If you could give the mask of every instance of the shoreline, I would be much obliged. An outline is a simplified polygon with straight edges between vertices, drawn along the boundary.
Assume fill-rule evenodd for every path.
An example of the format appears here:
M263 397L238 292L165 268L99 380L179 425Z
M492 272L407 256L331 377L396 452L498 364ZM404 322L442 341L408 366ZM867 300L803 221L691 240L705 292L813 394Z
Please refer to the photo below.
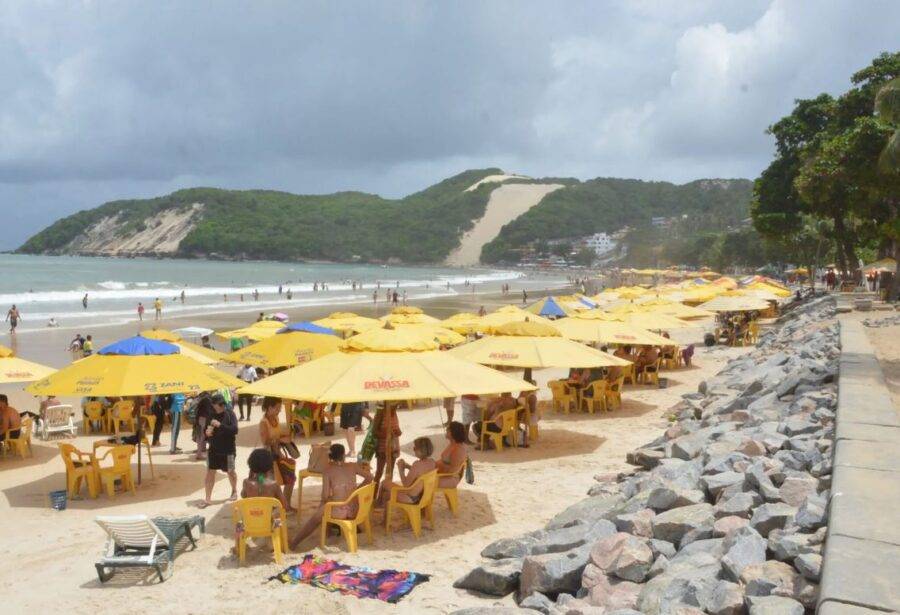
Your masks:
M58 368L70 363L71 357L66 349L74 334L93 335L96 349L114 341L156 328L171 330L188 326L203 326L218 331L247 326L252 323L259 312L282 311L289 315L291 323L322 318L335 311L352 311L362 316L379 317L389 313L393 306L382 300L375 306L369 298L356 301L332 301L328 303L263 309L253 301L248 301L236 309L223 311L214 309L207 311L200 308L196 313L166 317L164 309L162 320L155 321L150 308L142 322L134 318L124 322L112 322L18 330L14 336L6 332L0 342L14 350L17 356ZM464 311L477 312L482 304L490 311L506 304L521 304L521 294L514 291L505 296L500 293L500 283L483 283L483 289L472 292L422 298L410 297L407 304L421 308L430 315L445 318L455 313ZM547 280L548 285L543 288L528 288L529 302L555 292L568 292L571 286L558 284L558 280ZM226 350L226 342L214 335L210 338L216 350ZM532 279L523 279L528 282L539 282Z

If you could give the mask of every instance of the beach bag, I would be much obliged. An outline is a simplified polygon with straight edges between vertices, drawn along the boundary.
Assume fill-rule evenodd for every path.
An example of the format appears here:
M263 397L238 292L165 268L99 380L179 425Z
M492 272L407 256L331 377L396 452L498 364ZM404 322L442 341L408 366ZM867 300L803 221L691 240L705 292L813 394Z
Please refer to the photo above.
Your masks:
M293 442L287 442L285 443L280 443L280 447L283 455L289 457L293 459L298 459L300 456L300 452L298 446Z
M361 446L359 458L366 463L370 462L376 453L376 440L374 432L374 421L370 421L368 427L365 437Z
M471 485L475 483L475 479L473 465L471 458L467 456L465 467L465 479L466 483Z
M322 474L327 467L329 459L329 449L331 445L330 440L322 443L312 445L308 465L308 471Z

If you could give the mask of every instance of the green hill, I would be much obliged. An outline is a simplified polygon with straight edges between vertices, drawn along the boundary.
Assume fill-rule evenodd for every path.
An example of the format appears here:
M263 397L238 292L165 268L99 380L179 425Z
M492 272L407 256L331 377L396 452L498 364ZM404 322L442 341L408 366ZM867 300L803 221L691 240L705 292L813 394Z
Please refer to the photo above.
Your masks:
M298 195L277 191L191 188L153 199L115 201L63 218L27 240L17 252L35 254L156 254L172 256L261 259L425 263L440 263L459 243L461 238L484 214L495 183L486 183L471 191L466 189L487 176L503 173L497 168L470 170L398 200L360 192L343 192L327 195ZM503 228L497 237L482 248L483 263L517 262L522 247L545 240L581 237L598 231L614 231L626 226L638 229L649 227L652 216L678 217L678 227L685 236L725 229L747 217L751 183L747 180L701 180L680 186L663 182L600 178L583 182L569 178L548 180L519 179L514 181L566 184Z
M685 235L724 230L748 217L752 182L744 179L722 180L699 180L680 185L670 183L610 178L599 178L583 182L570 182L563 188L548 194L539 204L503 228L497 237L483 248L482 261L488 263L517 261L520 249L533 242L582 237L598 232L614 232L626 226L638 229L650 226L653 217L678 217L677 228Z
M153 199L116 201L63 218L27 240L17 251L24 253L54 253L79 252L72 245L78 238L94 229L105 219L117 216L119 236L143 230L153 217L168 211L185 211L196 203L203 203L203 210L174 253L180 256L218 256L236 258L287 260L382 261L395 260L411 263L440 262L457 244L459 238L484 212L493 184L484 184L472 192L465 189L485 177L502 171L492 168L466 171L421 191L395 201L360 192L342 192L329 195L298 195L282 192L258 190L239 191L210 188L191 188Z

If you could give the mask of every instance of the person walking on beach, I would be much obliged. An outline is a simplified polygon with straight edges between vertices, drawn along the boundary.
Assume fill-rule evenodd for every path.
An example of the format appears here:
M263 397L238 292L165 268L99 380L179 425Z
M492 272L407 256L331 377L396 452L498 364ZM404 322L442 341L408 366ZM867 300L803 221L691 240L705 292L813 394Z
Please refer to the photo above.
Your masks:
M82 301L83 309L86 310L88 306L88 295L87 293L83 296Z
M246 421L250 421L252 407L253 395L240 393L237 400L240 414L239 421L245 420L244 413L244 404L246 403L247 408ZM238 375L239 379L249 384L253 383L258 379L256 370L250 364L245 364Z
M231 494L228 501L235 501L237 497L237 476L235 470L236 438L238 431L238 422L233 410L227 408L224 397L220 394L215 394L212 399L213 413L205 431L206 439L209 447L207 457L207 471L205 479L205 498L199 508L205 508L211 504L211 498L217 471L222 471L227 474L231 487Z
M181 304L184 304L185 302L185 292L183 289L180 294L180 300Z
M378 290L376 289L373 293L373 304L377 305L378 297Z
M523 305L527 303L527 293L525 289L523 289L522 294L522 301Z
M18 324L19 320L21 320L21 316L15 304L8 310L6 319L10 324L10 334L15 334L15 330Z
M253 293L253 297L255 301L259 301L259 293L258 289L254 289Z
M145 309L142 303L140 302L139 301L137 308L137 312L139 319L139 321L143 321L143 317Z
M155 316L155 320L160 320L162 315L162 303L161 298L157 297L154 302Z
M292 300L292 296L293 296L291 289L289 288L286 293L286 297L288 300Z

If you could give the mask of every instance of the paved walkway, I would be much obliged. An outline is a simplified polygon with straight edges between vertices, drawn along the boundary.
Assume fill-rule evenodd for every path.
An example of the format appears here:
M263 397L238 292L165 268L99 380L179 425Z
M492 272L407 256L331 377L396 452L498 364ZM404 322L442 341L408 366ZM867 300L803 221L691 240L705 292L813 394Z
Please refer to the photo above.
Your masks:
M837 414L835 456L828 530L818 612L824 615L900 612L900 419L893 406L882 371L862 324L849 318L841 320L841 355Z

